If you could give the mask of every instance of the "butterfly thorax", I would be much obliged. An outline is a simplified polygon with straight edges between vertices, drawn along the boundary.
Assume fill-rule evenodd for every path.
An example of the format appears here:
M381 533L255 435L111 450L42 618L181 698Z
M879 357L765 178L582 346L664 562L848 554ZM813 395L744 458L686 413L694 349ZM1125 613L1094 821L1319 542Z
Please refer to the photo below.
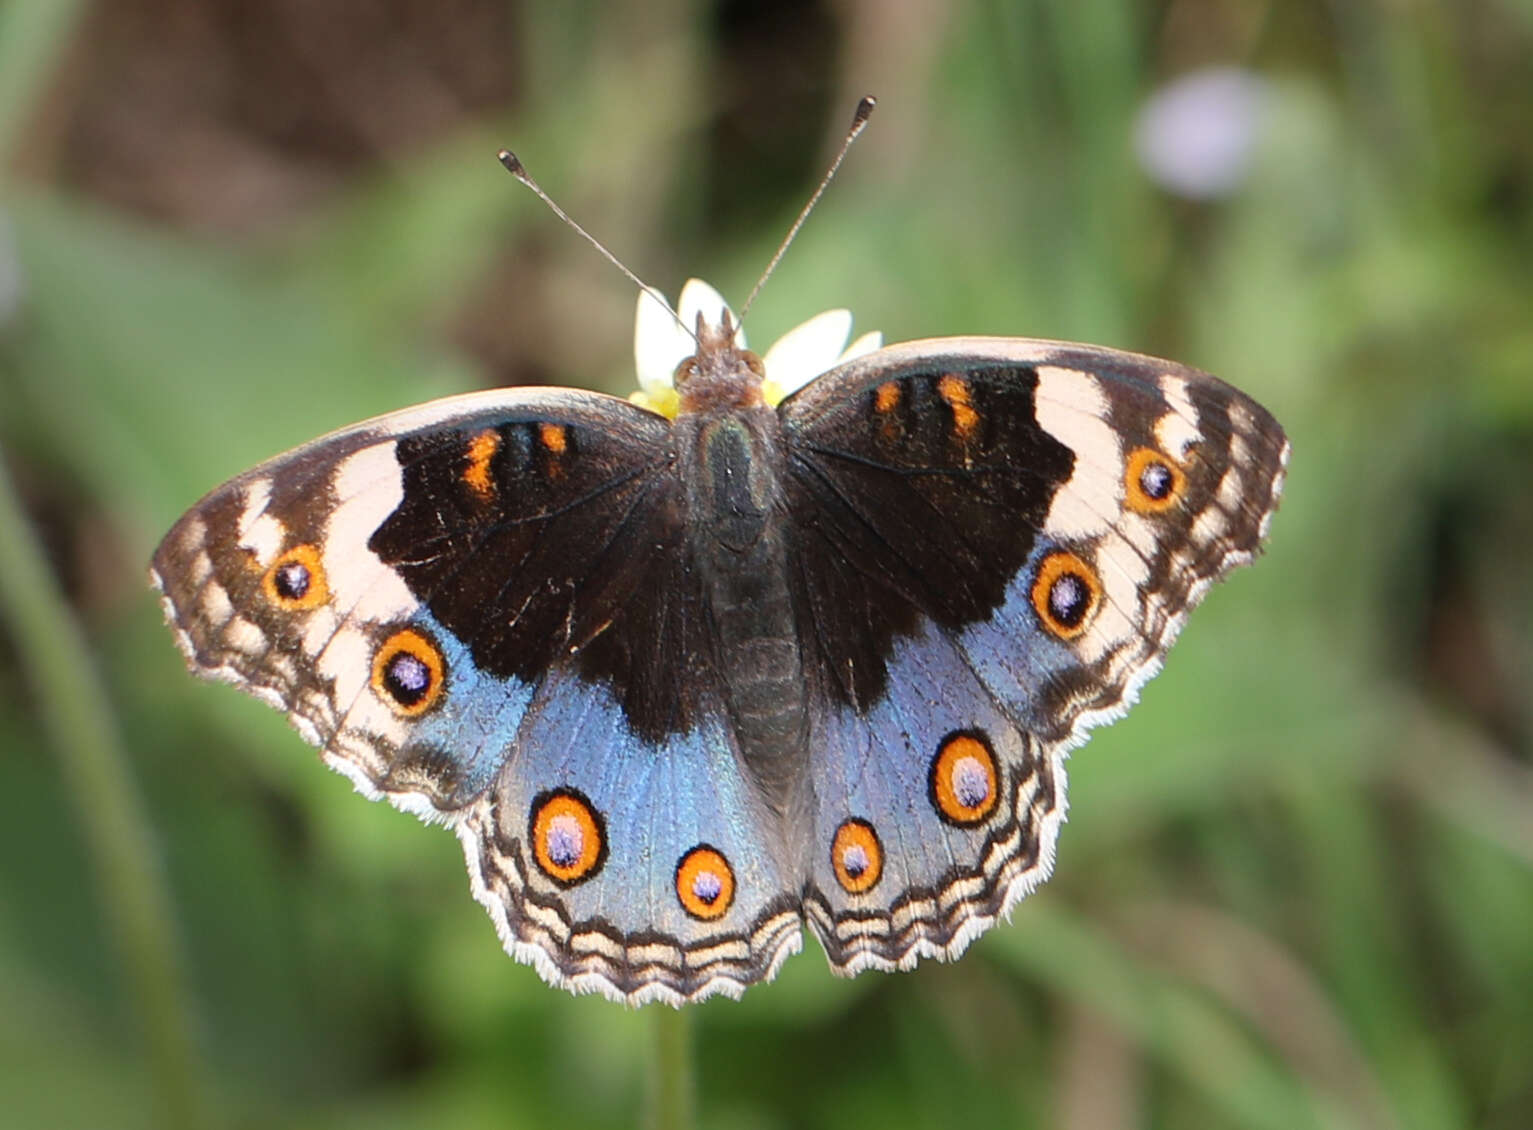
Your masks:
M692 553L702 582L726 704L744 757L770 795L783 800L782 788L793 779L804 749L807 720L803 672L789 580L789 529L784 503L784 440L779 416L761 400L759 361L735 346L725 331L714 335L701 326L695 369L682 377L683 407L675 423L679 473L685 486Z

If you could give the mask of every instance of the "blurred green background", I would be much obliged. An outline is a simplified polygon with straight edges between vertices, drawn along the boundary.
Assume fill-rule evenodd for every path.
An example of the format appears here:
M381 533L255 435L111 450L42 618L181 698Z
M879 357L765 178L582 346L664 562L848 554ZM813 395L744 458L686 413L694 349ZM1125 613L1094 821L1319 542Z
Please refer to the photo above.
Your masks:
M821 308L844 305L891 340L964 332L1072 338L1175 357L1222 375L1272 408L1294 440L1290 485L1266 557L1212 594L1136 711L1077 753L1056 878L954 965L835 981L811 942L774 984L690 1011L700 1125L723 1128L900 1126L1522 1128L1533 1124L1533 6L1528 0L840 0L836 3L504 3L493 1L0 0L0 462L26 515L0 512L0 1038L0 1122L12 1127L500 1127L633 1125L655 1080L656 1016L554 991L505 956L469 892L454 837L357 797L265 705L187 677L143 577L156 538L206 490L262 458L359 418L469 387L542 382L631 390L632 289L494 163L508 143L564 206L667 294L698 273L739 303L820 172L861 93L881 97L871 128L750 317L758 347ZM70 620L50 619L48 580L62 589Z

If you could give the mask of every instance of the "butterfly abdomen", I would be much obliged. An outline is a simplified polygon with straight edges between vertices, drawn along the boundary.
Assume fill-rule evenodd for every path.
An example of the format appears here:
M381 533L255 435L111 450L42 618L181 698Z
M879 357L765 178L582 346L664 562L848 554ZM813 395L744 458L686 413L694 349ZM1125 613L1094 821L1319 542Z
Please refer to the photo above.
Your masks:
M804 680L787 571L788 547L787 518L781 507L781 429L774 411L753 406L710 417L682 417L678 422L679 466L686 483L694 554L704 585L725 696L742 752L768 793L776 796L797 771L807 727Z

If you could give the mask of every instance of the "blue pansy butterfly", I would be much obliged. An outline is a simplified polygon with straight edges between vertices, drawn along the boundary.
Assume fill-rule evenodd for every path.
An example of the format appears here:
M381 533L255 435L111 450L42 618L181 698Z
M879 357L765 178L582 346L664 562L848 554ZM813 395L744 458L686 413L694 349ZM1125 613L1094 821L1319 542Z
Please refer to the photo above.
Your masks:
M1083 344L962 336L880 347L876 334L846 345L850 314L821 314L758 358L715 291L693 281L674 314L643 293L635 337L641 390L631 401L566 388L503 389L452 397L346 428L261 465L214 490L177 523L154 554L151 576L193 671L234 684L274 705L363 793L454 828L473 884L509 952L554 984L631 1003L694 1001L769 979L812 929L837 973L910 968L922 957L953 958L1049 875L1066 806L1065 754L1132 703L1208 586L1258 551L1277 503L1289 445L1265 409L1218 379L1175 363Z

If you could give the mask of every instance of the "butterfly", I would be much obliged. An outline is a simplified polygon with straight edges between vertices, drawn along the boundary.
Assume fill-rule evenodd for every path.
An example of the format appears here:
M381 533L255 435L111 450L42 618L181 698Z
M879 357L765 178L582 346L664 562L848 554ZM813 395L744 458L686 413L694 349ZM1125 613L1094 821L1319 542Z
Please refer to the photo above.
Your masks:
M345 428L261 465L212 491L172 528L155 554L150 575L192 670L268 700L360 790L457 832L472 884L508 951L553 984L626 1002L682 1004L769 980L811 929L840 975L953 958L1049 876L1066 807L1065 757L1091 727L1127 710L1210 585L1259 551L1279 497L1290 445L1269 412L1225 383L1181 364L1089 345L1012 338L950 337L881 347L871 338L786 396L771 360L803 349L750 353L717 292L688 285L679 328L640 301L639 340L668 336L682 355L671 379L651 362L640 403L569 388L507 388L452 397Z

